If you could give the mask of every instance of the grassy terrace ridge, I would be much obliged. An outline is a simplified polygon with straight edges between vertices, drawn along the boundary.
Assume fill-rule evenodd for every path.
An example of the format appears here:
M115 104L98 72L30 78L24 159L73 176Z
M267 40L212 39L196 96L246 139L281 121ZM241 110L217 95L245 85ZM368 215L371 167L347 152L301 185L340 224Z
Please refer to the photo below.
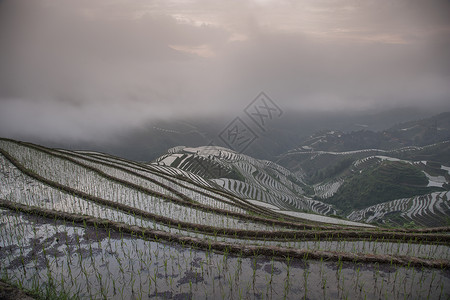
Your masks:
M191 188L184 185L173 179L174 178L188 183L222 196L232 201L238 206L260 214L269 216L276 219L297 222L301 221L304 222L310 222L309 220L305 220L281 214L275 212L260 206L255 205L243 198L241 198L223 188L215 183L211 183L215 188L199 184L191 179L181 175L176 175L172 177L169 175L157 169L152 168L152 166L147 164L142 164L137 162L131 161L115 156L103 153L100 155L94 153L86 154L86 155L97 158L104 161L110 161L104 158L109 158L123 162L123 166L133 165L138 169L161 177L182 187L193 190ZM214 199L219 200L221 199L217 197L197 190L197 192Z
M26 142L17 141L10 139L0 138L0 140L4 140L28 147L32 148L37 150L71 162L78 165L86 168L98 173L102 176L111 180L124 184L131 185L142 191L143 188L130 182L111 176L91 166L86 165L66 156L61 152L55 149L49 149L42 146ZM252 211L255 214L262 214L280 218L280 215L275 213L272 211L252 204L244 199L239 198L237 202L237 197L226 192L222 193L218 193L218 191L210 188L203 187L192 181L184 180L185 181L218 194L221 194L233 201L233 204L244 209ZM103 165L119 169L125 172L149 181L158 185L172 192L187 202L196 204L202 207L202 205L197 203L188 197L169 187L151 178L142 175L122 167L106 162L102 162ZM179 183L168 176L164 173L148 168L140 164L136 165L145 171L152 173L184 188L192 189ZM223 202L223 200L197 190L195 191L216 200ZM86 156L78 155L81 159L89 160ZM129 163L134 163L123 159L119 160ZM97 160L90 160L92 162L99 163ZM77 156L74 152L73 155ZM164 197L168 197L165 194ZM176 202L179 199L175 199ZM184 203L178 203L182 205Z
M184 199L178 199L165 195L160 194L154 191L150 190L129 182L109 175L93 167L81 163L65 156L54 154L49 151L48 152L43 149L37 149L37 150L71 162L82 167L95 172L103 177L116 182L125 186L133 188L144 193L162 198L184 206L193 208L208 212L230 216L245 220L294 228L315 228L328 229L328 226L312 226L313 222L308 222L305 224L286 221L258 216L258 211L254 212L257 215L242 214L208 206L192 201L184 200L188 198L183 195ZM0 148L0 153L2 154L21 171L29 176L47 184L65 191L101 204L117 208L123 205L118 203L96 197L47 179L31 171L26 168L7 152ZM130 212L131 207L123 207L123 208ZM135 173L144 179L148 179L145 176Z
M262 208L252 204L244 199L238 199L234 196L227 193L220 193L220 191L204 186L200 185L197 183L184 177L175 177L179 180L181 180L196 186L201 189L207 190L213 193L218 194L230 200L230 202L224 200L218 197L193 188L178 182L166 174L156 170L154 170L144 165L136 164L134 169L149 173L158 176L183 188L191 190L220 202L234 205L243 209L249 210L255 213L277 217L277 214L267 209ZM118 162L114 163L101 157L96 156L96 159L91 159L85 155L81 155L75 152L71 152L70 155L89 161L102 164L108 166L119 169L125 172L136 175L137 173L124 167L133 168L124 163L122 164ZM139 176L140 177L150 181L154 182L163 187L167 187L166 186L144 175L138 174ZM63 154L69 155L68 152L61 152L57 150L52 150ZM133 162L120 159L128 164L132 164ZM114 156L110 158L117 159Z
M320 238L335 239L339 239L344 236L355 239L382 239L399 241L422 242L428 242L432 241L446 244L450 239L450 235L426 235L427 231L411 233L388 230L383 231L377 229L371 230L367 229L361 230L351 230L351 228L342 226L341 227L335 226L334 228L313 226L302 224L294 224L297 231L271 231L241 230L217 227L191 223L176 220L145 211L120 203L93 196L77 190L49 180L31 172L18 163L0 148L0 152L16 166L19 170L32 177L46 184L82 198L107 207L118 209L129 214L150 219L175 228L181 228L203 233L233 237L238 237L273 239L315 239ZM446 228L440 228L438 232L445 232ZM270 220L266 220L264 224L270 224Z
M289 221L296 223L299 221L306 221L297 217L292 217L284 214L280 214L265 208L253 204L243 199L235 200L238 198L226 191L216 190L208 187L202 186L188 178L182 177L176 178L197 186L202 189L206 189L210 191L228 198L238 206L244 209L251 208L251 212L255 209L262 212L266 215L270 214L270 217L278 220ZM123 166L127 166L127 164L134 164L137 169L159 176L186 189L193 190L203 195L222 202L222 199L206 193L193 189L192 188L179 183L166 174L159 171L148 168L145 164L140 164L132 161L128 161L122 158L108 155L109 154L102 153L102 155L86 154L89 156L96 156L98 160L102 160L106 157L109 157L115 160L123 161ZM445 227L439 227L431 228L429 227L425 229L416 228L416 232L444 232L448 229ZM118 166L105 163L105 165L109 165L113 168ZM403 231L403 229L399 228L397 229L389 229L394 230ZM81 156L74 152L71 153L77 156ZM82 158L89 160L85 156L81 155ZM249 205L242 205L243 202ZM345 226L351 227L349 224ZM312 221L306 220L310 223ZM382 227L380 230L384 230Z
M294 228L306 229L307 228L321 229L340 228L333 225L326 225L308 220L303 220L299 218L287 218L283 217L279 214L271 214L269 218L258 215L260 210L252 212L254 214L243 214L220 209L194 202L193 200L183 195L183 199L178 199L165 195L156 192L130 182L115 177L107 174L91 166L87 165L63 155L53 153L52 151L40 146L8 139L2 139L21 146L28 147L36 150L72 163L94 172L105 178L147 194L163 198L183 206L189 207L201 210L206 212L210 212L229 216L251 221ZM0 148L0 153L2 154L18 168L24 173L38 180L47 184L74 194L84 198L106 204L108 200L100 199L66 186L64 186L58 183L47 179L26 168L6 151ZM148 179L147 177L128 170L126 171L144 179ZM116 202L111 202L116 205L112 207L118 208ZM272 218L276 215L277 219ZM350 225L345 228L351 228ZM174 189L167 187L171 190Z
M219 233L219 228L216 227L184 222L165 217L145 211L120 203L94 196L85 193L49 180L31 172L27 171L24 167L17 163L16 167L25 174L41 182L65 192L69 194L77 196L83 199L91 201L91 202L105 206L109 208L114 208L133 216L138 216L153 220L172 227L177 228L189 229L198 231L199 230L203 230L204 232L215 233ZM236 231L228 229L220 230L222 234L237 235ZM307 228L312 226L297 224L292 224L297 228ZM1 148L0 151L7 159L10 159L6 153L2 153ZM10 161L14 164L14 161ZM223 214L227 216L227 213Z
M215 184L239 197L257 200L279 207L281 209L302 211L307 210L326 214L333 211L329 205L323 204L318 205L315 201L311 201L302 196L302 183L295 182L289 178L290 171L282 167L264 160L256 159L243 154L238 155L219 148L215 148L209 153L205 148L201 147L191 148L187 151L182 147L176 151L170 151L155 160L155 163L176 167L185 171L195 173L200 175L204 174L204 169L198 170L198 166L195 162L198 157L208 162L218 163L224 170L221 175L207 176ZM235 169L237 173L241 173L240 179L229 175L228 170Z
M218 230L214 227L210 226L195 225L195 227L189 223L181 222L140 210L136 208L112 201L93 196L69 187L60 184L47 179L27 169L8 153L0 148L0 153L2 154L21 171L25 174L37 180L46 184L95 203L118 209L132 215L136 215L155 220L171 226L181 226L188 229L200 229L198 226L202 227L207 232L216 232L221 231L226 235L236 235L236 230L229 231ZM349 226L344 226L334 225L326 226L316 225L312 222L304 223L284 221L275 219L269 219L259 216L235 213L190 202L185 202L185 206L232 217L237 217L243 220L258 222L275 226L275 225L293 229L306 230L322 231L337 230L350 230L356 228ZM358 231L377 232L394 232L417 233L431 233L448 232L450 227L439 227L435 228L414 229L392 228L377 228L373 231L366 228L357 228ZM69 161L98 173L108 179L116 181L122 184L129 185L130 183L104 173L92 167L73 160L65 156L54 154L51 151L39 146L35 146L24 143L12 141L18 144L37 148L37 150ZM156 192L131 184L133 188L146 192L152 196ZM164 195L159 195L157 192L156 195L175 202L180 200ZM253 236L255 231L249 231L248 236ZM137 174L144 178L148 177Z
M123 162L123 165L133 165L137 168L164 178L167 180L189 189L189 187L184 186L175 180L166 173L154 168L150 165L146 163L141 163L134 161L126 160L126 159L102 152L98 152L98 154L94 153L85 154L85 155L98 158L99 159L105 161L105 158L109 158L119 161ZM194 181L189 178L182 176L172 176L178 180L187 182L187 183L195 185L201 188L220 195L227 198L236 203L243 202L247 205L252 208L261 209L267 211L263 208L256 206L249 202L244 199L238 198L233 194L223 189L214 183L210 183L219 189L212 188L208 186L201 185ZM69 151L75 154L79 154L77 152ZM211 197L215 198L214 196L208 195ZM52 149L55 150L60 150L58 149Z
M445 259L426 259L409 256L386 255L370 254L355 254L344 252L322 251L314 251L273 246L253 246L241 245L225 242L219 242L191 237L187 237L169 233L162 231L139 227L88 216L85 216L62 212L56 212L52 210L28 206L1 199L0 200L0 207L14 211L34 215L52 220L61 220L107 230L114 230L122 233L126 233L139 238L178 243L200 249L217 251L223 253L228 253L237 254L244 257L255 256L261 255L271 257L309 259L331 261L342 261L372 263L380 263L401 266L408 266L445 269L450 269L450 261Z
M313 239L322 238L339 240L343 237L355 239L378 239L400 241L407 241L415 243L426 242L433 242L447 244L450 240L450 235L435 235L425 234L428 232L414 233L389 231L371 230L367 229L363 230L350 230L350 228L341 226L332 228L296 224L296 231L270 231L240 230L210 226L184 222L165 217L112 201L93 196L48 180L30 172L28 175L40 181L64 191L95 203L103 205L110 208L115 208L132 215L138 216L154 220L168 226L195 231L195 232L232 237L260 238L265 239L289 240L304 239ZM19 168L25 169L20 165L15 165ZM442 227L441 232L446 231ZM4 157L9 158L7 153ZM0 153L4 150L0 149Z

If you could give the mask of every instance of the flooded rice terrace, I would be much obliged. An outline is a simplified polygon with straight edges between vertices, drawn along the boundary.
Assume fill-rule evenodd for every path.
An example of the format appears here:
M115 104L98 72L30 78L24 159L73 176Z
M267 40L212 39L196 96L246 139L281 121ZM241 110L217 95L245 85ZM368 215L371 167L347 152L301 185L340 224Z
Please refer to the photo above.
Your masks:
M0 277L30 290L38 291L43 296L64 294L82 299L298 299L448 299L450 295L450 270L398 267L393 265L290 259L273 259L269 257L243 257L194 249L180 245L145 240L138 237L98 228L80 226L60 221L36 217L0 209Z

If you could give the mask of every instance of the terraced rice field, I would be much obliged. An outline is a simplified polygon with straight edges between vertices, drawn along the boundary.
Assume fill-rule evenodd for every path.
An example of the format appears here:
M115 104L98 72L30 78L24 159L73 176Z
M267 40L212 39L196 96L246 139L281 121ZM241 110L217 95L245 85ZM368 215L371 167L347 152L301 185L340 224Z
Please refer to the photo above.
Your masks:
M436 192L427 195L417 196L409 198L399 199L375 205L361 210L354 211L347 217L350 219L356 221L374 222L381 221L390 221L394 223L407 223L413 221L413 222L422 226L438 226L446 223L447 220L450 213L450 192Z
M219 188L197 175L173 167L141 164L100 153L49 149L32 144L0 139L0 273L1 279L46 298L115 299L334 299L424 298L443 299L450 297L450 236L448 227L410 230L368 227L361 223L344 226L303 219L293 213L281 211ZM283 190L281 186L267 180L266 190ZM438 194L434 203L442 203L447 195ZM425 210L413 209L410 216Z
M314 184L314 189L315 195L322 199L328 198L334 195L342 184L343 184L344 180L339 178L328 182L315 185Z
M336 212L334 208L322 202L313 200L303 196L304 192L301 186L304 182L301 173L294 174L285 168L269 161L259 160L253 158L246 155L240 154L225 148L209 146L205 147L189 148L177 147L170 150L167 155L160 157L152 166L162 167L167 165L179 168L187 172L193 173L203 176L210 176L212 172L205 170L204 166L209 166L214 169L220 169L222 174L231 174L233 167L241 174L244 179L235 179L227 177L216 176L208 180L229 192L239 197L260 201L272 205L281 209L310 211L320 214L335 214Z

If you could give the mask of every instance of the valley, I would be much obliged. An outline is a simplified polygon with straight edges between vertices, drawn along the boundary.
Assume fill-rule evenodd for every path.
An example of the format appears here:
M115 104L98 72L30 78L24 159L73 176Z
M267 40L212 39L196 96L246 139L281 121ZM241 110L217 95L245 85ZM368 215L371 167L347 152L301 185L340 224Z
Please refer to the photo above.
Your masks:
M450 165L446 159L450 146L447 140L424 146L406 146L394 149L368 149L345 151L315 150L312 144L291 150L277 157L276 162L258 159L220 146L175 147L151 162L138 162L95 151L76 151L48 148L35 144L1 138L0 143L0 214L1 280L20 288L35 298L87 298L128 299L130 295L138 299L164 299L225 298L248 299L349 298L411 297L413 292L421 297L448 298L448 270L450 266L450 184Z

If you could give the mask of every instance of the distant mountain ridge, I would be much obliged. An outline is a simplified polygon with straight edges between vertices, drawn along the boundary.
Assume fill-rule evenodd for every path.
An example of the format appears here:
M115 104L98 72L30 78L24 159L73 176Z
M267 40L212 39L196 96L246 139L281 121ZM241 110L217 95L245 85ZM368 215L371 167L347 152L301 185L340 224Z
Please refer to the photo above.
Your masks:
M298 148L293 150L310 150L333 151L348 151L374 148L387 150L409 146L423 146L447 140L450 140L450 112L445 112L432 117L420 120L401 123L385 130L376 132L364 129L347 133L336 130L326 130L320 131L312 135L299 144Z

